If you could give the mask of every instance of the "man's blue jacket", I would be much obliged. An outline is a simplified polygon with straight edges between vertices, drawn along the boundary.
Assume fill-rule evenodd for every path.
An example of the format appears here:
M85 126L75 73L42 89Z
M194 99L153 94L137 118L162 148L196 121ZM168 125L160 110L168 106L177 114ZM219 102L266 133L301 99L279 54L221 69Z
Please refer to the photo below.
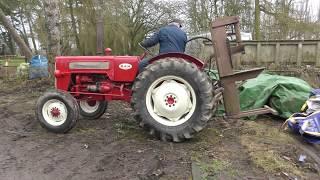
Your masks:
M184 53L186 44L187 42L187 36L185 32L183 31L178 27L174 25L167 25L154 34L149 38L145 40L141 43L142 46L148 48L153 46L157 44L158 42L160 45L159 54L167 53L172 52L179 52Z

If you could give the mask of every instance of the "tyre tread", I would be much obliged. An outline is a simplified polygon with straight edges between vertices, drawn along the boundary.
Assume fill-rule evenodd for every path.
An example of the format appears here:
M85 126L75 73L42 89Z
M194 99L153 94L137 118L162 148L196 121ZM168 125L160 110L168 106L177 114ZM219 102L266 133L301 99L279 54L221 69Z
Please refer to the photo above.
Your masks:
M207 124L208 121L210 120L214 113L213 110L217 108L215 108L215 103L212 84L207 76L204 72L200 70L192 63L190 63L180 58L165 58L148 65L143 72L139 74L137 79L133 86L132 91L132 98L131 105L134 111L135 118L139 123L144 125L144 128L148 129L149 134L154 135L159 134L158 138L164 141L169 141L180 142L192 138L194 133L201 131ZM188 127L184 128L182 132L173 133L159 132L156 127L152 124L144 120L141 116L141 110L139 106L140 97L138 97L139 91L145 88L143 85L149 76L153 74L162 69L166 69L168 68L185 69L193 77L194 77L196 82L198 82L200 91L199 97L203 102L201 109L200 119L192 123L192 127Z

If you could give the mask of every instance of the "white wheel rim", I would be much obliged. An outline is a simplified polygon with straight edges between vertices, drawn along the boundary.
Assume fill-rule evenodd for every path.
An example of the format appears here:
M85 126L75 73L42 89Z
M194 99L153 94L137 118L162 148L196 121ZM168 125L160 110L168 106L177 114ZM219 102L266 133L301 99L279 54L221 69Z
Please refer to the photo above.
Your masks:
M42 108L42 114L45 121L49 124L53 126L59 126L63 124L67 119L68 111L66 105L61 101L57 99L51 99L44 104Z
M95 104L93 106L89 104L87 100L81 100L79 104L81 109L85 112L88 113L93 113L97 111L99 107L100 103L99 101L95 101Z
M166 126L177 126L182 124L189 120L193 114L195 110L196 106L196 96L194 91L190 84L182 78L175 76L165 76L158 79L152 83L147 92L146 97L146 106L148 111L153 118L158 122Z

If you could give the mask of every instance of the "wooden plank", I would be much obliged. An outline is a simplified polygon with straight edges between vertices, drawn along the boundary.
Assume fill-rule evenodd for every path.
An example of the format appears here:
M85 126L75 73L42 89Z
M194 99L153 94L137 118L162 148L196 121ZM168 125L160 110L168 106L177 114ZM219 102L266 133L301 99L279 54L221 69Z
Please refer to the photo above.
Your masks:
M202 172L200 166L196 163L198 162L193 162L191 163L192 169L192 179L195 180L202 180Z
M231 74L223 77L219 77L222 79L226 82L230 83L232 82L241 81L254 78L258 76L259 74L263 72L265 68L255 68L253 69L241 71L233 74Z
M231 54L241 53L245 51L244 47L246 47L244 45L241 45L233 47L230 48L231 52Z
M215 20L212 24L212 28L217 28L228 25L233 24L239 22L239 17L235 16L230 16L232 17L223 17Z
M221 77L228 75L233 73L232 65L230 60L231 58L229 52L229 48L226 42L226 32L225 27L219 27L221 28L217 28L212 31L213 46L215 54L217 67L218 67L219 75Z

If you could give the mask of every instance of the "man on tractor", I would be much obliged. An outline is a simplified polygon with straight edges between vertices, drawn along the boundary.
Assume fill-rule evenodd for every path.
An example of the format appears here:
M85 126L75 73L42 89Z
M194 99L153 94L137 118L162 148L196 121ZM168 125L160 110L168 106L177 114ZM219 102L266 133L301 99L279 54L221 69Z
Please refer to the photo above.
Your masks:
M66 133L74 127L80 116L86 119L98 119L105 113L108 102L115 100L130 102L132 108L134 112L134 116L140 126L156 137L164 141L171 141L178 142L192 138L195 133L201 131L214 114L215 106L214 90L211 81L203 69L204 65L202 61L184 53L187 40L186 33L181 30L181 21L177 20L173 20L170 24L162 28L155 34L151 38L147 39L142 43L142 47L150 47L160 43L160 48L159 55L149 60L143 60L141 64L140 56L68 56L56 57L55 67L56 87L56 91L50 91L46 93L38 99L36 109L36 115L41 125L52 132L59 133ZM138 73L138 63L140 63L140 73Z
M160 28L160 30L152 35L151 37L146 39L142 42L140 44L142 47L147 48L154 46L159 43L160 45L159 54L161 54L173 52L177 52L184 53L187 41L187 36L185 32L181 29L182 27L182 21L178 19L173 19L167 26ZM149 59L145 57L139 64L139 72L141 72L149 63L148 64Z

